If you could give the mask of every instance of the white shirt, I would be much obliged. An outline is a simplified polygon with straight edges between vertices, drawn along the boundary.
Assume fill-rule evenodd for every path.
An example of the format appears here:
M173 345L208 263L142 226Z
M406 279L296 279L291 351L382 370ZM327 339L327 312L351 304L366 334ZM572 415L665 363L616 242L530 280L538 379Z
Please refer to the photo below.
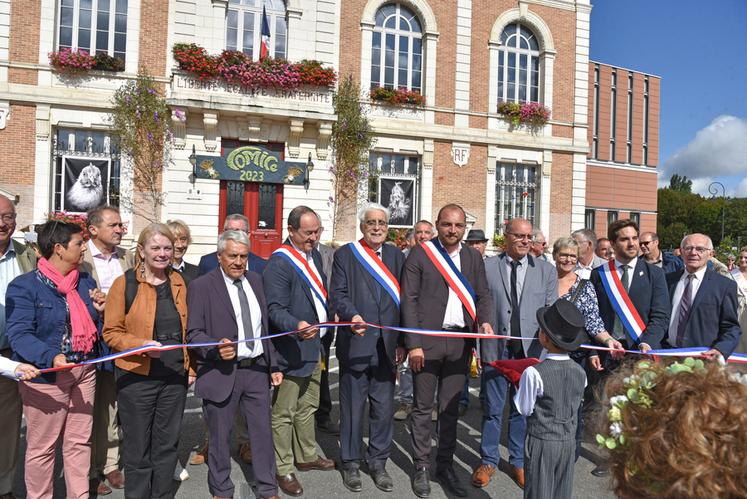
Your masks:
M107 294L115 279L124 273L119 260L116 255L116 251L107 256L102 253L90 239L87 244L97 273L99 290Z
M312 271L322 285L326 287L320 273L315 264L312 256L313 252L308 254L304 251L300 249L290 239L291 246L298 251L301 255L305 257ZM325 305L314 292L310 290L312 295L319 323L327 322L327 313ZM323 337L326 333L327 328L320 328L319 333L319 338Z
M627 264L628 268L628 287L626 291L630 289L633 281L635 272L634 271L637 264L638 257L636 257L626 264L622 263L616 259L614 260L615 264L615 268L617 269L618 276L622 280L623 271L622 266Z
M524 416L529 416L533 413L536 400L544 394L544 388L542 379L539 373L534 367L530 366L524 370L521 377L518 389L514 397L514 403L518 412ZM571 360L568 354L548 353L546 359L562 361L569 361ZM586 386L586 378L583 385Z
M670 317L670 321L668 333L668 340L671 347L676 345L679 311L684 290L689 273L685 270L682 275L676 286L672 302L672 312ZM690 301L691 306L697 294L699 287L703 280L704 275L708 266L704 266L703 268L695 272L692 279Z
M253 330L248 338L244 329L238 289L234 283L234 279L230 278L221 269L234 312L238 330L238 341L250 338L259 338L262 334L262 314L259 304L249 283L243 274L240 279L249 304L251 321ZM253 348L250 348L248 343L242 342L237 345L237 360L257 357L263 353L263 346L261 341L254 341Z
M517 261L521 264L516 267L517 277L517 297L520 303L523 289L523 286L528 268L528 256L525 255L524 257ZM506 254L506 258L504 259L506 268L506 273L508 280L506 284L510 294L511 284L511 273L512 271L511 262L514 261L511 257Z
M22 274L20 267L17 260L17 256L11 240L5 253L0 258L0 349L10 348L5 331L6 327L5 306L5 299L8 286L13 279ZM31 251L30 247L27 251Z
M0 375L10 378L18 382L18 379L15 375L15 369L21 364L19 363L0 355Z
M442 328L461 328L465 327L465 322L464 318L463 305L455 292L447 285L449 291L447 304L443 321ZM461 272L461 257L460 259L461 243L453 253L449 253L449 256L457 269Z

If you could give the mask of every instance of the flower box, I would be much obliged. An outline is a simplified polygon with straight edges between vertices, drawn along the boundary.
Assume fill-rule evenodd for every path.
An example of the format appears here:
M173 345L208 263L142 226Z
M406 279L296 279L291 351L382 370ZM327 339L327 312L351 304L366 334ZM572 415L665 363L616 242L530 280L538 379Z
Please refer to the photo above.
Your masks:
M255 61L242 52L224 50L220 55L212 56L203 48L195 44L175 44L171 51L180 69L192 74L201 80L208 80L220 77L229 83L253 89L262 88L271 88L291 90L304 86L331 87L336 83L337 75L333 68L325 68L320 61L306 60L292 63L285 60L268 58L261 61Z
M551 115L550 109L540 103L534 102L523 103L513 102L501 102L498 106L497 112L506 120L516 127L521 126L525 126L532 130L537 130L547 123Z
M125 67L125 63L120 59L104 53L99 53L93 56L86 50L75 50L68 48L63 49L49 53L49 60L50 64L55 70L69 74L80 74L85 73L91 70L96 70L116 72L124 71Z
M372 89L369 93L370 99L373 101L383 103L394 106L409 106L422 107L425 103L425 97L417 91L409 90L404 88L400 89L391 89L383 87L379 87Z

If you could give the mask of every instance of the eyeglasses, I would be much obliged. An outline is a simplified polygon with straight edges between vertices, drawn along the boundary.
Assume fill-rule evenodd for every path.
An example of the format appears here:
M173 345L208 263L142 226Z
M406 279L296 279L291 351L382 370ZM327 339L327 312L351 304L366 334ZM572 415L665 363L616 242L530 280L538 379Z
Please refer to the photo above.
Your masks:
M570 260L577 260L578 256L576 254L558 253L556 257L557 260L563 259Z
M9 214L4 214L0 215L0 219L1 219L3 223L10 224L12 224L16 219L16 214L14 213L7 213Z
M694 252L700 254L702 254L708 251L711 251L711 248L704 247L700 246L686 246L682 248L683 253L684 252L692 253Z
M363 223L368 227L372 227L370 228L377 227L384 227L388 226L388 222L384 220L367 220Z
M517 234L519 233L506 232L507 235L510 235L516 239L521 240L533 241L532 240L532 234Z
M646 246L653 242L654 241L639 241L639 244L643 246Z

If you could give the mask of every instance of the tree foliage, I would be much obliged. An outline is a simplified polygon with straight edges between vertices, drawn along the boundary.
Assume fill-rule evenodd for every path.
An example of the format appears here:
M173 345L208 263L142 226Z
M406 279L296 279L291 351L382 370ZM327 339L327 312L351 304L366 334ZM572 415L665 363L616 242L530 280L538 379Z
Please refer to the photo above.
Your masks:
M138 75L137 79L128 82L120 87L114 95L110 121L122 151L131 162L134 189L149 204L143 209L138 209L138 204L134 197L122 196L121 202L131 202L133 211L150 220L157 220L159 208L164 204L164 193L161 187L161 178L171 133L169 127L170 111L163 96L159 93L155 81L147 75Z
M673 174L670 181L669 189L676 191L687 193L692 193L692 181L686 176L681 176L678 174Z

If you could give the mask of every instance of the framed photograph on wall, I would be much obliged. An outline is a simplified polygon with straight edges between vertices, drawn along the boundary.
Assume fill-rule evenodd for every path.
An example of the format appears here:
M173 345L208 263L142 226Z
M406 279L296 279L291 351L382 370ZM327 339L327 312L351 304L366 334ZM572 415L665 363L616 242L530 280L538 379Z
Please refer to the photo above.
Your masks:
M415 180L404 178L392 178L380 177L379 184L380 204L388 208L390 212L389 226L393 228L405 227L408 228L413 226L415 222Z
M108 202L108 192L110 160L106 159L99 159L68 157L63 157L63 204L62 209L69 212L85 212L100 205Z

